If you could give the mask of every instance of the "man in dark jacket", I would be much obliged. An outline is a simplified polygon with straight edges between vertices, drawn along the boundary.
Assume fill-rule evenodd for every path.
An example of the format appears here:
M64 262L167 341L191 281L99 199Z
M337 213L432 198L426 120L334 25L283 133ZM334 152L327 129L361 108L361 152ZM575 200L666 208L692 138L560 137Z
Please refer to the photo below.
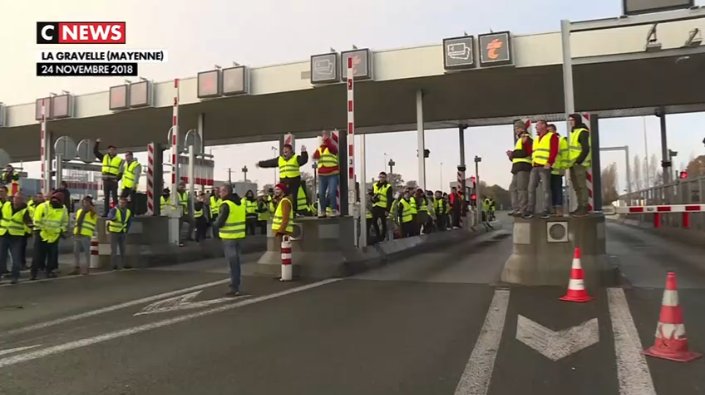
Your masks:
M516 137L515 149L506 151L506 155L512 163L511 173L513 177L509 188L513 212L512 210L508 215L518 216L527 211L528 203L528 189L530 174L532 167L532 155L533 141L523 121L517 120L514 124L514 130Z

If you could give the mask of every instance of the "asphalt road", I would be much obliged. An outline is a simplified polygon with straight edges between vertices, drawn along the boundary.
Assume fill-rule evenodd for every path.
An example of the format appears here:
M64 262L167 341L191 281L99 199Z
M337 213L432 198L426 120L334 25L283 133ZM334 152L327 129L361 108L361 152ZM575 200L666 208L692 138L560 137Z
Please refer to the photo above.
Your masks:
M243 283L247 296L223 301L226 269L220 260L34 283L22 283L14 287L0 286L0 394L352 394L651 394L705 394L705 360L682 364L641 357L635 350L653 344L666 270L677 270L691 349L705 351L705 251L661 240L641 230L612 225L608 226L608 251L620 265L629 284L623 289L589 290L596 300L582 305L557 301L566 290L561 287L507 287L499 283L500 271L512 248L510 231L500 230L443 250L418 255L351 278L312 282L281 283L271 279L245 276ZM245 272L250 270L255 257L250 255ZM570 339L559 331L571 328Z

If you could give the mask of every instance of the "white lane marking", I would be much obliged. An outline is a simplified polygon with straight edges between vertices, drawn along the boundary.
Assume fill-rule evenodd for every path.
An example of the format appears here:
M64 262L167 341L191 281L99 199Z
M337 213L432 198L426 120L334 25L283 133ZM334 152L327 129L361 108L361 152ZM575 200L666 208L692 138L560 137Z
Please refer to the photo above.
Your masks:
M510 291L497 289L495 292L487 313L484 323L477 341L455 391L455 395L485 395L488 391L496 357L500 343L505 322L510 295Z
M553 361L559 360L570 355L599 342L599 332L598 319L594 318L579 325L564 330L554 331L521 315L518 315L516 335L516 339Z
M145 307L140 311L134 314L134 316L147 314L164 313L173 311L182 310L201 308L229 301L233 301L233 298L229 298L225 297L195 302L192 301L203 291L199 290L185 295L182 295L156 302Z
M623 289L619 288L607 288L609 310L614 336L617 369L619 386L621 395L657 395L653 382L646 360L642 352L643 348L630 311Z
M35 281L23 280L19 281L18 284L4 283L0 284L0 287L16 287L22 285L26 285L57 281L61 280L72 279L76 279L81 278L87 276L77 275L62 275L55 278L46 278L34 280ZM121 272L128 272L138 270L133 268L134 269L122 269L119 271L109 271L93 272L88 276L91 277L109 274L113 274Z
M30 349L35 348L41 345L42 344L36 344L38 345L27 346L14 348L10 349L0 350L0 356L9 354L26 350Z
M167 326L197 318L257 303L300 292L332 283L342 280L341 278L334 278L321 281L282 291L276 293L245 300L240 302L168 319L108 333L96 336L73 341L39 350L16 355L0 359L0 368L76 349L81 348L119 338Z
M126 302L82 313L53 320L42 322L24 327L10 330L3 332L3 336L10 336L45 328L98 315L133 306L154 301L188 292L228 283L230 279L223 279L186 288L147 297Z

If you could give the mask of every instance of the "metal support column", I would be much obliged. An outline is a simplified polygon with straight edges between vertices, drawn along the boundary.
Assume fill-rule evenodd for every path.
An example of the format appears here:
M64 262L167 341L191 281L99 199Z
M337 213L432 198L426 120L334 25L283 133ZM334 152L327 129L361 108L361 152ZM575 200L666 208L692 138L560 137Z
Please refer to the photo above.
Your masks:
M188 192L189 200L188 198L189 205L188 209L190 214L194 213L195 209L194 205L195 205L194 197L195 187L195 164L196 154L194 145L189 145L188 150L188 159L189 163L188 172L188 177L189 185Z
M568 122L568 115L575 112L573 79L572 66L571 41L571 24L569 20L561 20L561 35L563 59L563 75L564 97L564 110L566 117L566 122ZM568 126L567 130L570 131L570 127Z
M662 110L657 113L660 121L661 143L662 162L663 184L665 185L669 183L671 178L671 170L672 166L667 141L667 137L666 114Z
M594 205L593 210L596 212L602 212L602 196L601 173L600 148L599 131L599 116L594 113L590 115L590 132L591 144L592 166L593 188L593 199Z
M423 92L419 89L416 93L416 113L417 125L418 169L418 187L424 190L426 189L425 163L424 150L425 152L424 131L423 99Z
M626 171L627 175L626 176L627 188L627 192L630 197L629 198L631 199L632 188L632 184L630 166L630 162L629 147L625 145L625 151Z
M366 180L366 155L365 151L366 135L362 133L361 137L359 165L360 177L360 190L359 194L360 198L360 231L359 233L360 237L358 245L361 248L367 246L367 220L366 216L367 210L366 205L368 197L367 195Z
M348 138L347 133L341 132L339 136L338 146L340 147L339 152L339 172L340 176L339 183L339 191L340 203L339 210L341 216L353 215L349 212L348 195L348 184L346 181L346 176L348 173L348 157L347 142Z
M459 125L459 141L460 159L460 163L458 167L459 171L465 172L466 167L465 158L465 148L464 137L465 129L469 126L462 124L464 125ZM462 201L465 202L466 198L466 180L463 175L461 183L461 187ZM461 211L461 215L465 215L462 209Z
M205 141L204 137L205 119L205 113L199 113L197 121L197 132L200 138L201 142L201 147L200 152L196 153L199 154L205 154Z

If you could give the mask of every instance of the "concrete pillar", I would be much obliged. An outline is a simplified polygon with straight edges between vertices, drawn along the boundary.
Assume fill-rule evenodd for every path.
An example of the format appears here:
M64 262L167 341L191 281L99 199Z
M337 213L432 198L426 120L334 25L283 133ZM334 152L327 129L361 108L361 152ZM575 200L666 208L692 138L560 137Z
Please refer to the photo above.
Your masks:
M459 125L459 141L460 159L460 163L458 167L458 171L464 172L466 171L465 154L465 148L464 137L465 129L469 126L465 125ZM463 175L461 183L461 191L464 202L466 199L466 177Z
M424 152L425 148L424 133L423 99L423 92L419 89L416 93L416 108L417 130L418 164L418 184L421 189L426 189L425 162Z
M197 120L197 132L200 138L202 143L200 152L196 154L205 154L205 146L206 146L204 137L205 121L205 113L199 113Z
M661 143L662 162L663 180L664 185L668 184L671 179L671 168L672 168L667 141L667 137L666 114L662 110L657 113L660 121Z

